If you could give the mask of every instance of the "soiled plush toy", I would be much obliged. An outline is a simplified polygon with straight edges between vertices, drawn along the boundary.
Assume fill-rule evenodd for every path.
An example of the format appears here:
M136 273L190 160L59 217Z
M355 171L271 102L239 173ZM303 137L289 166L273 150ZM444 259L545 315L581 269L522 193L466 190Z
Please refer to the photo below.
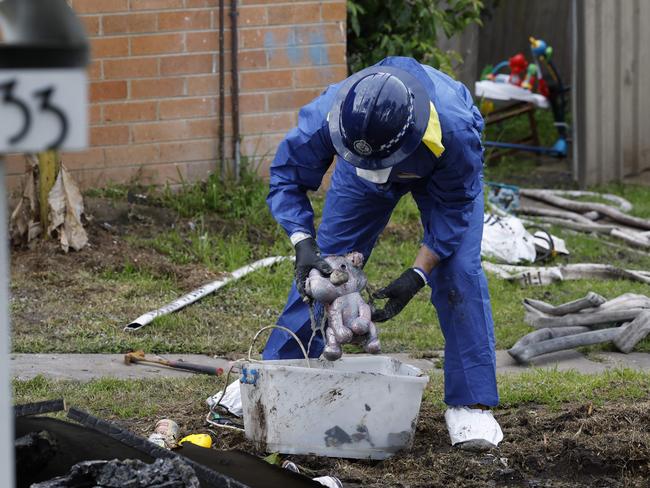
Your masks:
M363 255L355 251L345 256L329 256L324 259L334 268L331 277L325 277L313 268L306 282L306 291L309 296L324 304L328 322L328 326L326 330L326 346L324 352L324 357L331 361L338 359L342 356L341 344L352 342L362 344L366 352L375 354L380 352L380 346L375 325L371 322L371 310L360 294L367 284L367 279L362 269Z

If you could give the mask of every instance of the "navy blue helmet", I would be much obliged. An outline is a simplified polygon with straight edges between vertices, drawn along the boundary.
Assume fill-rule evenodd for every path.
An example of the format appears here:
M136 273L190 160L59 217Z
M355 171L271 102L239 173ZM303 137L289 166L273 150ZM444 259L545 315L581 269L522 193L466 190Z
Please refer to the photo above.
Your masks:
M420 143L424 134L429 120L430 100L423 86L415 77L403 70L387 66L374 66L356 73L344 81L338 93L333 107L329 115L329 126L331 138L338 155L355 166L363 169L374 170L391 167L399 163L413 153Z

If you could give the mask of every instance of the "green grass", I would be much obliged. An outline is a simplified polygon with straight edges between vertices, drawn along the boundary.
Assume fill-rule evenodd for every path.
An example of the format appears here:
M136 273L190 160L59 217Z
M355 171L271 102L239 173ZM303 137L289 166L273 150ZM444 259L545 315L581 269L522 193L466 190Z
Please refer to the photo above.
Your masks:
M171 416L180 423L197 420L205 409L204 400L223 387L223 380L201 375L186 378L134 380L98 379L85 383L47 379L41 375L29 380L13 380L13 401L17 404L60 398L64 398L69 406L74 406L109 419L122 420L152 420ZM566 403L584 403L589 402L599 405L606 402L623 400L630 401L647 399L650 394L650 374L626 369L613 370L595 375L583 374L573 371L564 371L533 369L520 374L503 374L498 377L501 402L499 409L514 408L531 404L542 405L555 409ZM426 409L444 410L442 375L433 375L425 392ZM185 413L181 417L179 411Z
M53 272L40 273L37 279L14 272L12 289L17 298L11 301L14 320L13 351L20 352L121 352L138 348L152 353L187 352L214 354L240 354L245 352L254 333L263 326L274 323L284 305L293 274L292 266L289 262L256 272L183 310L160 318L136 334L124 334L122 329L129 321L178 297L191 290L176 275L209 271L214 275L192 282L200 284L255 260L271 255L292 255L291 245L279 226L272 221L265 202L267 184L246 175L242 186L225 186L213 177L206 183L185 186L173 194L169 188L152 194L159 204L173 207L181 214L191 217L192 226L179 225L160 232L127 234L125 238L132 248L154 250L163 257L152 263L131 260L127 255L121 265L97 270L82 267L70 269L65 278ZM498 348L507 348L532 329L523 323L524 312L521 301L528 296L558 304L583 296L590 290L611 298L627 292L648 294L648 285L618 280L587 280L558 283L543 287L523 287L488 276ZM372 290L384 286L412 264L422 233L417 207L411 197L405 197L399 203L366 268ZM443 348L444 340L427 289L420 292L399 316L380 327L383 351L420 353ZM553 232L566 240L572 255L568 258L558 258L549 264L584 262L608 263L628 268L650 269L650 257L603 245L606 238L575 233L554 227ZM599 189L618 194L631 200L638 216L650 217L650 190L640 186L610 185ZM324 196L319 193L311 195L317 222L322 212ZM650 339L639 343L637 351L650 351ZM60 286L66 279L75 283L73 289Z
M105 418L126 420L145 419L156 419L168 416L179 410L185 410L189 407L200 413L205 400L221 388L223 380L203 375L198 375L187 378L134 380L126 380L103 378L84 383L73 381L50 380L40 375L27 381L13 380L13 402L18 404L62 398L66 400L67 405L83 409ZM185 419L175 417L179 423Z

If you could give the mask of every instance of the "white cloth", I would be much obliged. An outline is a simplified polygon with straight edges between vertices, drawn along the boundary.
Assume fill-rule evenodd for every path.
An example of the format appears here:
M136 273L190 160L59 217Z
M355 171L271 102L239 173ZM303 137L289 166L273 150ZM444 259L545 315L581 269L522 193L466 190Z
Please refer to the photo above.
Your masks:
M231 413L239 417L243 416L243 410L241 398L240 381L236 380L227 386L225 393L218 405L227 409ZM216 406L217 403L221 397L223 389L205 401L211 409Z
M356 168L356 173L359 177L376 184L383 184L387 182L390 174L392 170L392 167L376 170L369 170L358 168Z
M304 232L297 231L299 232L295 232L290 236L290 240L293 246L295 246L298 242L302 242L300 241L313 237L309 234Z
M492 80L484 80L475 82L475 95L479 98L484 98L501 101L523 101L532 103L538 107L543 108L549 108L549 102L544 95L533 93L529 90L523 88L509 83L490 81Z
M503 433L498 423L490 410L474 409L467 407L449 407L445 413L445 418L452 446L461 443L472 441L484 441L495 447L503 440Z

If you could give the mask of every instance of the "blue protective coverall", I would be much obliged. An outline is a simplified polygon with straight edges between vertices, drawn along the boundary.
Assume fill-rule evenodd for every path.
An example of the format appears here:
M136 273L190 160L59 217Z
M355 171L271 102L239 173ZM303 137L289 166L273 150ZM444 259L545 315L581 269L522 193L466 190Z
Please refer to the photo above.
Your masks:
M480 252L483 224L482 166L483 151L480 139L483 121L466 88L446 75L411 58L389 57L378 63L403 69L417 78L424 86L438 113L445 150L438 159L423 142L411 157L393 167L387 184L377 185L357 176L355 167L338 156L316 240L324 255L338 255L357 250L365 255L366 262L399 199L410 192L418 206L424 230L423 243L442 259L430 275L431 300L437 311L445 340L445 403L454 406L481 404L494 407L498 401L493 323L486 279L481 267ZM334 84L300 110L297 127L290 131L279 146L270 170L270 192L267 200L272 214L288 234L304 232L314 235L313 210L306 193L317 190L336 153L330 139L327 118L339 84ZM294 283L278 324L290 328L306 344L312 334L308 306L301 300ZM262 354L264 359L285 359L302 357L299 347L287 332L275 329L271 335ZM311 347L310 355L317 358L325 345L319 334Z

